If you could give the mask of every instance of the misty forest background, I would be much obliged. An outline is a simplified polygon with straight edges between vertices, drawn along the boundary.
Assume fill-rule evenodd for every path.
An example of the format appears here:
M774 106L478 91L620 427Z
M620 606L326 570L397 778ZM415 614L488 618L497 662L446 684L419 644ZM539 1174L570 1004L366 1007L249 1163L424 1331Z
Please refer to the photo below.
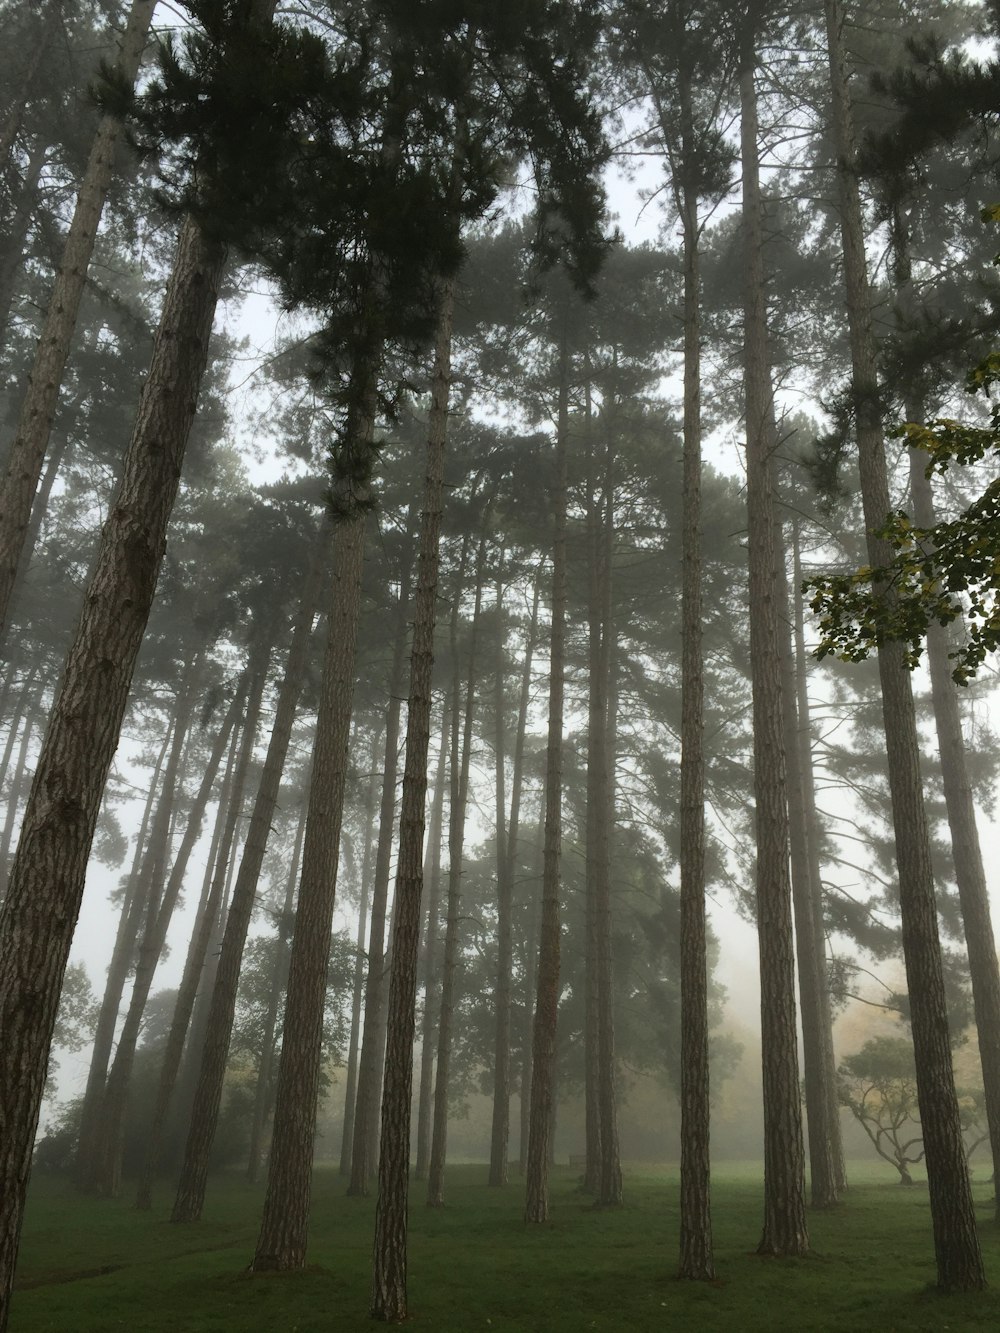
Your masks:
M533 0L510 4L215 0L171 6L146 0L0 3L0 725L0 1176L0 1327L5 1326L29 1170L87 1195L199 1219L223 1167L267 1188L255 1271L303 1267L313 1157L354 1197L377 1196L372 1313L406 1317L406 1202L447 1203L446 1160L516 1194L527 1222L547 1221L555 1163L607 1210L629 1202L620 1163L680 1163L680 1273L713 1277L708 1134L717 1164L765 1159L763 1254L807 1255L810 1212L848 1200L851 1163L869 1157L891 1184L928 1180L924 1265L946 1292L986 1285L968 1169L990 1258L993 1162L1000 1160L1000 989L988 894L1000 750L991 722L996 673L995 380L1000 10L968 0L820 4Z

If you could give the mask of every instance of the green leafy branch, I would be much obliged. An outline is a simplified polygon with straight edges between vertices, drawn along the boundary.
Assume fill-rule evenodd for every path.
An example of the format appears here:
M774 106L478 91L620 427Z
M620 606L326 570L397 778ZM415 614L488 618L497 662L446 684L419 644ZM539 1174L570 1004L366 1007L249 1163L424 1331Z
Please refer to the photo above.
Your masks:
M951 655L955 682L966 685L989 655L1000 647L1000 478L993 480L959 516L924 528L915 526L903 510L890 514L876 535L886 541L894 553L890 562L878 567L867 566L851 573L816 576L803 584L819 623L818 659L832 655L844 661L861 661L887 639L906 643L906 663L912 670L919 662L928 628L935 623L945 626L964 617L967 638ZM893 434L929 454L927 476L945 472L951 464L970 465L1000 451L1000 404L993 403L990 427L974 427L944 418L922 425L907 422ZM994 351L970 372L967 381L968 392L989 394L1000 382L1000 351Z

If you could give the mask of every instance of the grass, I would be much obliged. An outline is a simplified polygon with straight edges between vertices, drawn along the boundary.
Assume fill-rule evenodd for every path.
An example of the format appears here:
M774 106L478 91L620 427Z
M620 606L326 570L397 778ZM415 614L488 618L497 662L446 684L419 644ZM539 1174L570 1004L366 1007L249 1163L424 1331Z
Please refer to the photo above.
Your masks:
M521 1219L522 1187L516 1179L505 1191L485 1188L485 1166L458 1166L448 1173L445 1210L427 1210L419 1183L412 1189L409 1264L410 1328L431 1333L570 1333L663 1330L733 1333L842 1329L851 1333L1000 1328L1000 1229L991 1222L990 1186L980 1181L975 1192L992 1292L947 1298L935 1291L927 1188L902 1189L864 1167L853 1173L848 1200L831 1213L809 1215L813 1254L802 1260L764 1260L753 1253L759 1234L763 1191L756 1168L719 1168L712 1188L718 1282L697 1284L677 1282L677 1178L675 1170L633 1172L626 1177L626 1206L618 1212L595 1211L577 1190L576 1173L562 1167L554 1172L551 1223L528 1229ZM168 1223L169 1193L163 1185L153 1213L135 1213L126 1200L102 1202L81 1199L62 1181L39 1179L29 1201L9 1333L205 1333L306 1333L368 1329L368 1284L375 1201L347 1199L336 1173L320 1169L315 1176L309 1269L300 1273L255 1277L246 1275L260 1214L261 1190L235 1177L213 1179L205 1221L185 1228Z

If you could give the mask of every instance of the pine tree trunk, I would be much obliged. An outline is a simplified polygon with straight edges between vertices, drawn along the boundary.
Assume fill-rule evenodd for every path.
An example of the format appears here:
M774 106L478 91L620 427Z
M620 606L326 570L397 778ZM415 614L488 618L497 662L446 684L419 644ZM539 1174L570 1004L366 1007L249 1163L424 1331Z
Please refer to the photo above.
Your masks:
M124 931L116 944L94 1046L82 1114L75 1169L78 1187L85 1192L102 1193L106 1188L102 1155L107 1152L103 1118L108 1073L121 1004L129 972L137 965L141 931L151 932L166 880L172 820L190 726L202 674L203 652L198 652L190 662L179 687L173 734L155 813L138 872L138 886L128 912L123 915Z
M314 745L302 871L292 945L267 1187L260 1233L251 1267L255 1272L299 1269L305 1260L328 967L351 724L365 542L367 487L359 494L349 477L342 481L338 499L346 511L336 525L332 598ZM345 467L366 466L371 457L376 420L379 349L359 355L353 372L357 391L345 430Z
M441 286L428 439L424 505L422 518L410 670L410 683L394 917L394 945L389 987L387 1042L379 1160L379 1185L374 1246L371 1306L373 1318L398 1323L407 1315L407 1206L417 961L421 912L423 852L440 539L451 370L451 341L454 288L450 279Z
M425 879L430 886L423 958L424 982L424 1001L421 1029L421 1058L418 1097L418 1112L414 1180L426 1180L429 1165L433 1088L435 1015L439 1010L437 962L438 938L440 927L441 852L445 787L451 736L457 726L457 700L448 695L443 701L441 739L427 844ZM458 604L456 597L453 614L457 616Z
M5 634L16 575L72 339L99 223L111 182L116 146L123 126L116 116L106 114L100 120L57 272L8 461L6 473L0 484L0 640ZM115 69L116 78L123 84L135 83L156 0L134 0Z
M585 839L585 996L584 1019L585 1163L584 1192L597 1195L600 1187L602 1163L600 1100L600 1061L599 1038L600 1010L599 989L596 851L602 735L606 726L606 711L601 708L601 628L598 569L599 549L591 386L588 355L585 394L585 424L587 435L587 456L588 654L588 706Z
M878 655L899 882L903 943L911 1016L918 1094L933 1225L938 1285L946 1291L976 1290L986 1286L955 1090L927 819L923 801L918 738L911 684L902 641L881 642ZM890 503L860 199L852 117L841 42L842 11L837 0L825 1L847 305L853 373L853 394L869 564L876 569L892 559L888 542L876 536L890 511ZM877 590L891 602L892 588L882 585Z
M176 723L172 720L150 779L149 791L137 837L134 858L124 896L105 987L96 1027L81 1116L81 1123L74 1168L78 1184L84 1186L90 1169L94 1120L98 1112L108 1070L123 992L133 960L149 882L143 875L147 831L152 815L160 777Z
M384 1037L382 1024L386 971L385 937L398 770L401 705L408 627L411 570L408 554L401 576L393 643L393 655L388 686L389 695L385 739L385 756L379 818L379 833L369 932L368 967L365 990L364 1023L359 1067L350 1181L347 1192L351 1197L367 1197L370 1183L376 1168L378 1125Z
M165 944L169 927L183 884L189 857L201 834L202 825L213 787L233 730L237 726L246 698L244 677L237 688L232 703L216 737L198 789L185 823L185 831L161 898L155 906L151 900L145 931L139 945L132 995L102 1099L93 1153L92 1188L103 1197L116 1197L120 1187L126 1110L135 1052L154 975Z
M796 686L798 727L797 742L799 768L801 775L813 926L815 937L814 949L821 968L821 994L823 1009L823 1041L826 1072L825 1084L829 1101L827 1117L835 1186L838 1196L848 1189L841 1128L841 1110L837 1088L837 1063L834 1049L832 1004L829 975L826 963L826 935L819 832L820 826L816 804L807 674L801 564L798 520L793 516L793 585Z
M559 390L556 447L556 477L551 499L553 515L552 599L550 642L550 676L545 794L542 907L533 1036L525 1215L527 1222L545 1222L548 1217L548 1179L551 1119L554 1101L556 1034L560 985L560 869L562 826L562 757L565 667L565 628L567 593L566 554L567 497L567 460L569 417L569 357L565 327L559 357Z
M339 1173L343 1178L350 1175L356 1103L360 1028L365 974L365 944L373 862L373 841L375 817L375 792L374 775L380 738L377 734L373 747L372 760L373 777L369 786L365 815L365 826L359 899L359 912L354 973L352 987L351 1019L344 1100L344 1116L339 1167Z
M609 436L604 483L604 528L598 564L600 636L596 710L600 726L595 792L597 799L595 826L595 917L597 941L599 1092L601 1167L597 1203L603 1207L619 1207L623 1200L617 1116L614 1023L613 937L611 893L611 842L615 818L614 742L616 734L612 681L615 658L615 634L612 612L612 565L614 545L614 446Z
M36 772L0 924L0 1025L5 1037L0 1055L0 1119L7 1128L0 1154L0 1328L5 1326L31 1155L61 985L81 898L88 859L108 771L117 745L135 662L151 605L185 448L205 367L225 253L190 220L184 224L122 478L101 536L97 557Z
M250 679L239 751L230 782L223 782L224 803L220 799L219 816L225 815L215 869L207 896L199 910L184 967L161 1065L153 1118L146 1137L145 1154L136 1196L136 1209L149 1210L152 1205L152 1185L196 999L212 934L221 909L228 869L235 850L237 823L243 811L245 789L255 744L270 651L269 638L257 637L248 670Z
M203 1208L210 1158L221 1100L243 953L297 709L312 646L313 625L323 580L329 573L331 531L325 524L316 537L316 552L296 616L283 677L276 704L272 730L230 906L209 1001L181 1173L170 1220L177 1223L199 1220ZM203 994L210 979L202 979Z
M497 970L494 996L495 1016L494 1049L494 1088L488 1185L498 1187L507 1184L510 1096L510 1024L513 940L512 933L512 907L513 885L508 873L506 814L506 708L504 682L506 659L506 627L502 606L504 585L499 574L496 583L496 650L494 704L495 722L494 739L497 893Z
M773 453L776 445L769 361L755 86L755 30L749 20L744 27L740 73L745 259L745 371L751 673L753 688L754 771L757 852L756 897L760 956L765 1170L765 1216L759 1254L802 1255L809 1251L804 1190L804 1160L798 1069L794 964L784 742L775 573Z
M286 891L278 923L278 954L275 972L272 978L267 1011L264 1023L260 1064L258 1070L248 1155L247 1178L250 1183L256 1182L261 1161L267 1121L273 1108L273 1072L279 1007L287 987L289 960L288 942L292 929L295 899L306 824L306 812L304 808L300 817L286 883Z
M979 838L972 787L969 777L957 689L951 675L949 635L945 628L933 623L927 631L927 654L955 876L958 887L968 958L984 1090L984 1097L994 1169L993 1176L997 1218L1000 1222L1000 979L987 884ZM936 518L925 456L918 450L910 451L910 478L915 522L922 527L932 527ZM907 412L910 421L924 421L924 413L911 404Z
M462 865L472 743L473 720L476 688L476 655L487 542L485 535L480 541L476 564L474 609L470 641L468 675L460 753L457 726L452 741L448 894L438 1031L433 1123L427 1197L428 1207L443 1207L443 1184L447 1139L448 1103L454 1008L457 996L457 975L460 944ZM453 688L456 699L460 692L458 644L453 640L452 651L455 668Z
M704 661L702 642L703 605L701 515L701 297L698 212L695 192L689 188L681 195L684 256L684 368L682 558L682 682L680 831L681 1087L680 1278L709 1281L715 1277L710 1198L710 1113L708 984L705 888ZM684 123L683 156L692 152L690 121L690 85L682 80Z
M812 1208L829 1208L838 1200L829 1118L831 1105L826 1055L825 954L818 952L814 913L817 909L809 867L803 772L800 765L799 726L794 665L791 644L791 627L785 544L781 522L775 522L775 563L779 612L779 652L781 667L783 720L786 767L792 889L798 971L810 1176L810 1197Z

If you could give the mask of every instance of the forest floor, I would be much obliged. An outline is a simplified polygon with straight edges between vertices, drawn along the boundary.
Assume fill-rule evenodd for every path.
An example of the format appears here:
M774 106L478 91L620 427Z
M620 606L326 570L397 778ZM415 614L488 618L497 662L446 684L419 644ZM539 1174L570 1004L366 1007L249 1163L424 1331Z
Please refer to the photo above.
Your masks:
M419 1182L411 1186L409 1294L413 1333L553 1333L685 1331L736 1333L837 1329L849 1333L1000 1328L1000 1228L992 1222L991 1190L981 1170L975 1179L976 1202L992 1290L976 1296L944 1297L935 1291L927 1186L903 1189L876 1167L858 1163L847 1201L834 1211L809 1215L813 1253L807 1259L776 1261L755 1256L762 1209L760 1168L723 1163L712 1182L717 1279L713 1284L682 1283L675 1279L678 1240L677 1171L634 1170L626 1174L626 1204L620 1211L596 1211L579 1191L576 1171L563 1167L554 1171L551 1224L529 1229L522 1221L523 1190L516 1176L504 1191L485 1187L485 1166L456 1166L447 1175L445 1209L427 1210ZM205 1221L187 1227L169 1224L170 1193L163 1182L152 1213L136 1213L126 1190L119 1201L82 1200L62 1179L35 1178L26 1219L9 1333L203 1333L312 1333L373 1328L367 1316L374 1200L348 1199L335 1170L315 1173L309 1267L300 1273L251 1277L245 1271L255 1243L263 1190L234 1175L212 1179Z

